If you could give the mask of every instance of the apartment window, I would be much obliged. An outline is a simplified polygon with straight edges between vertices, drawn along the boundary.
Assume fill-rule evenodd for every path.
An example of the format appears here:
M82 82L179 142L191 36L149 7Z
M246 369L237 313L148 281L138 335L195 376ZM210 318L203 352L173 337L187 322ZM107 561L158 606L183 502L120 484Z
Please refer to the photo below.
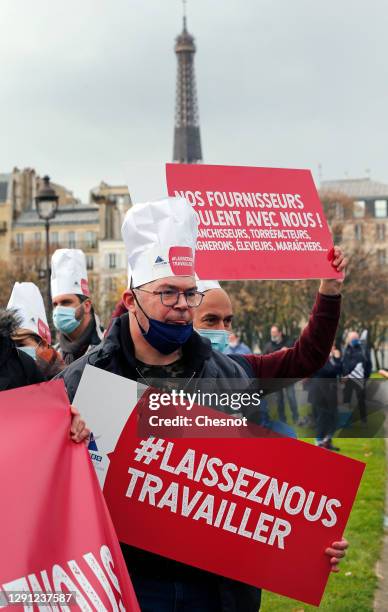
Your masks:
M89 270L93 270L94 265L94 261L93 256L89 255L86 255L86 261L87 269Z
M384 218L388 216L387 213L387 200L375 200L374 204L375 212L375 217L378 218Z
M16 244L16 248L19 250L23 249L24 243L24 235L21 233L17 233L15 237Z
M76 240L75 233L74 231L70 231L69 233L68 231L68 247L71 248L76 248Z
M380 241L384 241L385 240L386 232L386 228L385 224L381 223L380 224L376 224L376 240Z
M377 250L377 264L380 266L382 266L386 264L386 250L384 249L381 249Z
M353 204L353 214L354 218L363 218L365 215L365 205L366 207L365 201L361 200L359 201L355 201Z
M52 231L54 232L50 232L50 244L54 245L58 245L59 241L59 236L57 231Z
M354 229L354 236L357 241L361 241L363 237L362 226L361 224L355 224Z
M117 267L116 254L117 253L109 253L108 256L108 267L111 269L113 269Z
M344 218L344 208L342 204L338 202L336 202L334 206L335 206L335 218L338 220L343 220Z
M89 231L85 233L85 238L86 248L95 248L97 245L97 236L96 232Z

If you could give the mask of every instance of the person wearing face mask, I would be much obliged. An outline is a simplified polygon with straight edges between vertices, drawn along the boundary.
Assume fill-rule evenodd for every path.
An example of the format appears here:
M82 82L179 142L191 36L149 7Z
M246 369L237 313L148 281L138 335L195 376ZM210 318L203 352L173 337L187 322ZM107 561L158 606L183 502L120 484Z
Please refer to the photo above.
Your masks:
M46 380L51 379L63 369L64 364L59 354L51 345L51 333L48 324L43 299L38 287L34 283L28 282L15 282L7 307L7 309L16 311L21 324L13 331L12 338L19 349L33 358Z
M347 336L346 345L343 357L343 373L346 379L343 398L344 404L350 405L353 393L353 391L356 395L361 421L365 425L367 422L366 395L366 388L365 390L366 381L370 375L372 366L369 353L361 343L359 335L356 331L350 331Z
M0 391L4 391L32 384L40 383L46 380L38 368L34 359L24 351L16 347L15 341L12 338L14 334L21 324L21 319L15 310L0 310Z
M205 297L198 290L194 272L194 256L197 231L197 219L191 205L183 198L169 198L162 201L134 205L126 214L122 230L131 272L129 287L124 293L103 343L64 370L59 376L64 380L70 401L73 399L86 364L147 384L154 378L183 380L184 388L192 381L198 388L201 380L211 380L214 389L219 381L237 380L242 386L251 384L253 378L271 378L304 377L323 366L328 357L338 323L341 284L337 281L322 281L319 294L309 323L298 342L284 354L235 356L228 356L212 348L211 342L197 334L193 327L193 316ZM131 576L141 609L155 612L176 610L177 606L189 612L223 612L240 609L246 612L257 612L260 606L260 590L139 549L122 544L123 553ZM347 546L345 541L333 545L325 551L335 569ZM332 264L341 271L347 262L338 249ZM77 439L83 439L87 435L81 432ZM322 330L322 334L317 334L317 326ZM120 315L123 305L127 311Z
M51 271L51 289L53 312L53 323L58 332L60 352L66 365L71 363L99 344L103 337L103 330L98 317L95 313L93 308L88 285L86 262L84 253L78 249L58 249L53 253Z
M224 353L229 341L229 337L231 332L233 315L232 310L232 305L228 294L222 289L217 281L201 281L197 279L197 287L198 291L204 294L204 298L199 307L195 308L193 322L194 330L203 337L210 341L212 349ZM111 317L108 329L109 330L114 319L126 313L127 310L122 299L116 305Z
M229 341L227 346L225 350L225 354L234 355L245 355L254 353L249 346L242 342L239 334L231 332L229 336Z
M193 313L203 300L203 294L197 290L194 268L194 256L197 231L197 220L191 205L179 198L170 198L162 201L135 205L127 212L122 229L131 272L129 286L122 298L126 312L113 320L103 344L67 368L60 376L64 379L69 397L73 398L86 363L147 384L155 378L191 380L195 377L202 378L248 379L243 368L216 351L193 330ZM163 607L162 600L170 598L169 592L179 583L182 590L182 600L188 605L194 594L198 609L205 611L220 609L220 589L225 581L224 589L236 602L242 590L240 599L246 610L258 610L260 602L260 592L252 587L226 580L189 566L122 544L122 549L141 608L157 611L175 609L175 596ZM157 583L156 590L149 585L154 579Z
M218 282L210 280L205 281L197 280L197 287L200 292L204 293L204 298L199 307L195 309L194 314L193 322L195 330L203 337L209 340L213 349L224 353L228 345L230 335L232 331L233 310L231 301L227 293L223 290Z
M197 279L197 287L200 292L204 293L204 298L199 307L195 309L193 322L195 330L203 337L209 340L213 349L228 355L229 338L232 332L233 312L232 303L228 294L220 285L218 281L210 280L201 280ZM277 432L290 437L296 437L295 431L290 428L285 429L282 423L269 420L268 405L265 399L262 398L258 409L253 413L251 412L247 415L251 421L271 429ZM246 358L245 364L250 374L250 367L249 362ZM240 364L244 366L244 360L240 360ZM250 353L239 354L243 356Z

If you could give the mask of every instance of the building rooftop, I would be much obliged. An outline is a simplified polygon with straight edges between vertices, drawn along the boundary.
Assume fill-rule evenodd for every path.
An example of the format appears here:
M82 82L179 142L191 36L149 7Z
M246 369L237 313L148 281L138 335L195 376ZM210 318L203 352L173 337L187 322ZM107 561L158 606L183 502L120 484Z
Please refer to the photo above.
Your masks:
M320 191L341 192L351 198L357 199L372 198L379 198L381 197L388 198L388 184L386 184L366 178L360 178L356 179L330 180L320 182Z
M55 217L51 222L52 225L65 225L77 223L82 223L99 224L99 209L98 205L81 205L83 204L71 207L67 206L59 209ZM30 210L20 214L14 224L14 227L22 227L39 225L43 225L44 221L40 219L36 210Z

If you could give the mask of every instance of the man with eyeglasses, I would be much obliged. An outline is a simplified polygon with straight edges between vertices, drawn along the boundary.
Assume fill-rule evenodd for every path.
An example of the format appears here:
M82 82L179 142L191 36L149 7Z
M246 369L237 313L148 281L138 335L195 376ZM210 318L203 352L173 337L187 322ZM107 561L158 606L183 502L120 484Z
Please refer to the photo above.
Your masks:
M62 374L71 402L74 396L86 363L148 385L155 379L184 379L185 388L192 382L210 378L215 391L223 381L227 385L235 381L248 388L261 366L247 359L242 363L213 349L210 343L193 330L193 313L204 297L197 289L194 270L194 256L197 233L197 220L192 207L180 198L170 198L163 201L135 205L127 212L122 229L131 275L130 285L123 295L123 302L127 312L114 319L107 336L101 345L67 368ZM260 605L261 593L259 589L123 544L123 553L142 610L153 612L172 612L176 610L211 612L233 611L258 612ZM339 316L337 296L320 346L323 362L327 359ZM75 416L72 423L73 441L82 441L89 433L80 416ZM327 549L334 571L347 545L343 542ZM336 293L328 280L322 287L332 294ZM337 267L345 264L341 252L334 263ZM287 368L278 367L276 376L286 376ZM290 364L298 359L299 353L288 358Z

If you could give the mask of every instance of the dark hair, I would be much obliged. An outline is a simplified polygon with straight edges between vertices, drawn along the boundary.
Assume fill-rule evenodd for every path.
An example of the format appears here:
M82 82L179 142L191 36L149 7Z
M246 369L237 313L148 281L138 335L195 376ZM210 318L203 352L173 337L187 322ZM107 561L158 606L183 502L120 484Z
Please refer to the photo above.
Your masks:
M75 294L78 298L80 301L80 303L82 303L89 299L91 299L91 298L82 294Z
M90 300L91 302L91 312L90 310L92 317L94 314L94 310L92 302L90 297L82 294L75 294L78 298L80 300L80 304L84 303L85 301Z

